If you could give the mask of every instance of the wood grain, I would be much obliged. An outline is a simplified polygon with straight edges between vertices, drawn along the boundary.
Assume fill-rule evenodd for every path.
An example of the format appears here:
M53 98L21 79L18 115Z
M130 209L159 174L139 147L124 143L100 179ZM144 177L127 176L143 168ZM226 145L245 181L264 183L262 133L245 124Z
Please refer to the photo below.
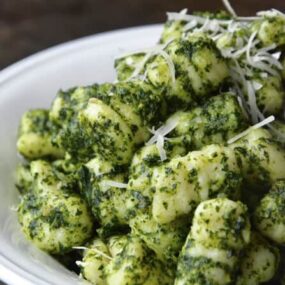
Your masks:
M83 36L110 30L127 27L162 22L165 20L165 11L178 11L186 7L190 10L216 10L224 8L220 0L126 0L15 0L0 0L0 69L26 56L35 52L59 43ZM233 5L240 15L250 15L254 13L258 10L274 7L285 11L285 0L232 0Z

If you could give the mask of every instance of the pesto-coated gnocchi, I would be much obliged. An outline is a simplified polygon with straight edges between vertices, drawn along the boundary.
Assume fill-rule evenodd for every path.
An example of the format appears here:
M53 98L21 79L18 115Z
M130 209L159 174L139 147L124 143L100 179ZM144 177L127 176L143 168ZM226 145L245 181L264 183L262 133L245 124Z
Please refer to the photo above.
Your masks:
M276 273L278 268L279 262L279 249L275 246L272 245L257 233L255 232L251 232L251 238L250 242L248 246L245 250L240 262L240 272L237 278L236 285L253 285L263 283L268 281L272 279Z
M105 242L99 239L95 239L90 246L84 250L83 261L79 263L80 265L82 274L86 279L94 284L103 285L109 285L116 284L120 285L137 284L157 285L162 284L173 284L173 273L170 269L164 268L162 263L156 259L154 253L149 250L141 239L136 236L128 235L123 235L121 236L112 236Z
M17 149L24 159L16 168L15 183L20 195L20 202L17 209L18 219L25 237L40 249L52 255L67 267L80 273L81 277L95 285L252 285L285 283L282 267L285 263L284 249L285 241L285 130L284 111L285 49L285 14L274 9L257 13L256 17L238 17L222 10L218 13L204 12L189 14L184 9L179 13L170 13L157 45L122 55L115 59L116 80L112 82L96 83L89 86L79 86L57 93L49 109L34 109L23 114L18 132Z
M285 208L285 180L278 180L274 185L268 194L265 195L258 206L256 210L254 218L255 218L255 224L258 230L265 236L272 240L278 244L285 245L285 218L284 214Z
M25 236L41 249L53 254L63 253L71 250L73 246L84 243L91 237L93 230L93 220L86 203L83 198L73 191L71 181L62 174L55 171L50 164L44 161L33 161L31 164L31 175L33 178L33 183L30 189L24 190L27 192L22 199L18 208L18 213L19 221L23 229Z
M56 158L60 158L64 156L64 151L52 143L51 136L51 126L49 120L49 114L48 110L39 110L34 110L28 111L24 114L21 120L19 130L19 135L17 143L17 148L20 154L21 154L28 159L36 159L50 156Z
M244 249L248 244L250 240L250 225L246 207L240 202L236 202L223 198L218 198L200 203L195 212L192 225L191 230L183 247L179 257L176 277L175 282L176 285L185 284L193 284L197 285L212 284L233 284L235 272L240 251Z

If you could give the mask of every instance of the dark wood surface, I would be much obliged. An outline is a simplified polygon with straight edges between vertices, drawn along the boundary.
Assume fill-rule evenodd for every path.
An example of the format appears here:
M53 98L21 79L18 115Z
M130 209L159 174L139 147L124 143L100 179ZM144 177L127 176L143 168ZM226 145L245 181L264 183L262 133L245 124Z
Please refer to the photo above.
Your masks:
M54 45L70 40L84 36L100 32L127 27L156 23L165 21L165 11L178 11L187 7L190 11L197 10L217 10L223 8L222 1L218 0L103 0L0 0L0 69L26 56ZM232 4L239 15L252 15L258 10L268 9L273 7L285 11L285 0L231 0Z
M217 10L223 7L221 0L103 0L0 0L0 69L28 55L51 46L76 38L104 31L126 27L162 22L165 20L165 11L177 11L186 7L190 10ZM274 7L285 11L285 0L232 0L233 6L240 15L250 15L261 9L266 9Z

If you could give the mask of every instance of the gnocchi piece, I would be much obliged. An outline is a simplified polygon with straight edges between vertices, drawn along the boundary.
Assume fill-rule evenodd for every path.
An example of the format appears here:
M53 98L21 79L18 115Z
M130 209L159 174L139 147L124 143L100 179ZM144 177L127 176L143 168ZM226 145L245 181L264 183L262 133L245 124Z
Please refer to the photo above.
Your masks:
M110 262L111 258L109 250L107 245L103 241L97 238L92 242L92 244L85 249L84 252L82 261L77 261L77 263L80 267L82 276L87 280L93 284L100 285L106 285L105 274L104 270L106 265Z
M243 175L247 184L252 185L256 187L261 187L269 189L274 183L280 179L285 179L285 173L282 166L284 165L285 161L285 152L283 148L272 136L269 131L261 128L256 130L251 131L246 137L232 145L235 151L240 157L240 159L245 158L242 169L243 169Z
M173 284L173 279L172 272L167 269L161 262L157 260L155 256L147 247L143 241L139 238L134 236L130 236L126 244L120 253L114 256L105 269L106 275L106 280L108 285L116 284L120 285L135 284L142 285L146 285Z
M265 114L270 114L270 115L274 114L278 115L282 111L285 95L281 77L279 75L277 76L269 76L266 78L255 78L254 80L261 86L259 90L257 90L256 94L256 98L257 104L260 110Z
M83 277L85 278L93 284L104 285L111 285L115 284L122 285L135 284L142 285L146 284L153 285L160 284L164 285L173 284L173 272L166 267L163 267L162 263L158 261L154 254L148 249L143 241L139 237L131 235L114 236L104 243L102 240L97 239L85 250L83 260L79 263Z
M250 226L246 206L240 202L236 202L223 198L217 198L200 203L195 212L191 229L179 257L176 277L175 281L175 285L186 284L194 284L198 285L211 284L215 284L219 285L226 284L233 284L239 254L248 244L250 240Z
M85 242L91 237L93 228L93 220L85 202L81 197L75 194L52 193L41 193L43 194L27 193L23 198L18 209L18 215L19 221L26 238L30 240L39 248L53 254L61 254L72 249L72 247Z
M160 224L156 222L153 218L150 213L142 213L137 215L137 216L130 220L130 225L133 234L138 236L145 242L147 246L155 252L157 257L163 262L169 265L171 264L175 265L177 262L177 258L185 240L189 230L190 219L178 219L168 224Z
M139 54L130 55L116 59L114 65L117 74L117 78L119 81L123 81L127 80L131 78L133 73L137 67L143 60L145 56L145 54L143 53L137 53Z
M260 202L255 212L254 220L257 228L262 234L278 244L283 245L285 244L285 219L284 215L285 207L285 180L278 180L275 184L270 191Z
M93 230L93 220L86 203L78 194L73 191L73 184L61 173L57 173L50 164L44 161L33 161L31 164L31 175L33 178L33 182L31 191L26 193L23 197L18 208L18 218L23 231L27 239L31 240L39 248L53 254L61 254L71 250L73 246L84 243L91 237Z
M15 176L16 180L16 186L20 193L25 193L30 191L32 187L33 182L33 178L30 171L30 165L28 164L19 164L17 167Z
M238 199L242 180L241 172L236 158L231 149L218 145L209 145L199 151L194 151L183 157L174 159L162 166L154 168L151 184L154 189L152 208L152 213L155 220L160 223L168 223L174 220L178 217L187 215L193 212L200 202L206 200L219 196L231 197L233 199Z
M237 285L257 285L271 280L275 275L277 271L279 263L279 249L273 245L268 242L256 232L252 232L250 242L248 246L244 251L244 255L242 257L240 261L240 272L236 282Z
M30 159L36 159L45 157L60 158L64 157L64 151L53 144L51 140L52 132L47 110L37 109L35 110L27 111L23 116L20 123L19 133L17 143L17 148L20 154L22 154L25 158Z
M256 21L253 25L253 30L257 31L258 38L261 40L264 45L269 45L267 46L274 44L278 46L281 46L285 44L285 18L281 16L268 16L259 21Z

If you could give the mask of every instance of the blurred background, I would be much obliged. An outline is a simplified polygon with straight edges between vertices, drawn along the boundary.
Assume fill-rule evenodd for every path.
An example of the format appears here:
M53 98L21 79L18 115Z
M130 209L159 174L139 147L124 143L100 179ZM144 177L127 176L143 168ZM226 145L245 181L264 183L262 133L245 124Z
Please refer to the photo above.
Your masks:
M218 10L223 8L222 0L103 0L0 0L0 69L26 56L54 45L70 40L84 36L106 31L133 26L157 23L165 21L165 11L178 11L186 7L190 10ZM285 11L285 0L232 0L231 3L239 15L252 15L258 10L268 9L272 7Z

